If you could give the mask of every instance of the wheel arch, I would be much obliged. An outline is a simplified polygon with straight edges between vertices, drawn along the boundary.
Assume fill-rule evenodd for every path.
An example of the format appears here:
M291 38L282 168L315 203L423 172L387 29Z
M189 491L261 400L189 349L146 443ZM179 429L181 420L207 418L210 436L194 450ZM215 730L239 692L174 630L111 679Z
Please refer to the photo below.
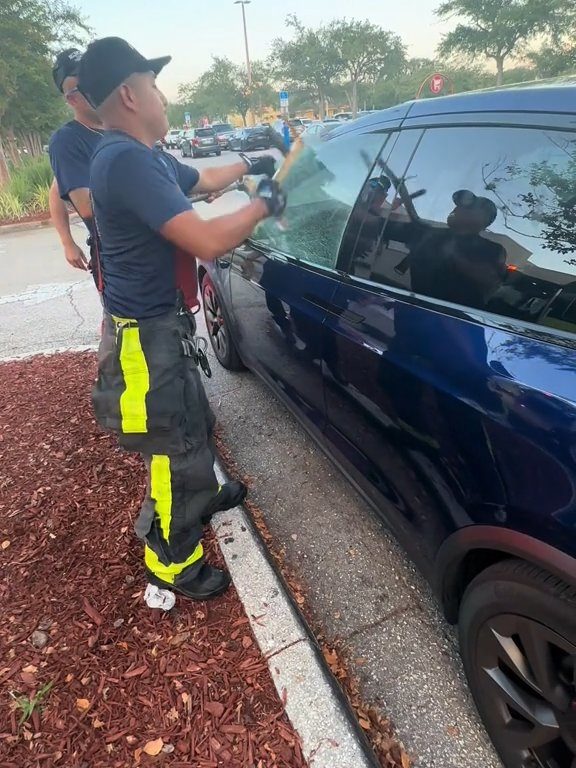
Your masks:
M523 533L494 526L470 526L454 533L442 544L435 560L435 586L441 600L446 618L452 624L457 622L460 603L468 585L477 575L490 566L505 559L516 558L540 567L549 572L576 588L576 559L548 544Z

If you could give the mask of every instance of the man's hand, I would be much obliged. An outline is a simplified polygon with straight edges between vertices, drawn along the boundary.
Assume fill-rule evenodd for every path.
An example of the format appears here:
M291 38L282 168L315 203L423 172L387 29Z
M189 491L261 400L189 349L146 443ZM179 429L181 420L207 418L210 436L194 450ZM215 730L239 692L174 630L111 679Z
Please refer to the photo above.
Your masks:
M204 201L208 204L212 203L217 199L221 197L224 193L224 189L220 191L211 193L207 199Z
M75 243L71 243L65 247L65 257L67 261L72 267L86 271L88 268L88 262L81 248Z
M240 156L247 166L247 175L265 175L271 178L276 173L276 159L271 155L265 155L257 157L250 157L242 153L241 152Z
M287 199L286 195L277 182L271 179L262 179L259 184L253 196L254 199L261 199L266 205L269 216L278 217L284 212L287 203Z

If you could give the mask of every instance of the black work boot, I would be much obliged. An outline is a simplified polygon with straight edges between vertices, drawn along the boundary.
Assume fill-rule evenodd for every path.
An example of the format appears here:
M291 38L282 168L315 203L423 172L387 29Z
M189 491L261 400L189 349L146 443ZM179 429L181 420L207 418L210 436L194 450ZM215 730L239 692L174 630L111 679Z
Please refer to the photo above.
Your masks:
M148 582L160 588L176 592L197 601L205 601L216 597L224 593L231 583L231 579L228 573L212 566L208 564L204 563L196 576L192 578L185 579L177 576L174 583L168 583L159 578L147 569Z
M222 485L218 493L210 503L201 519L204 525L208 524L214 515L219 512L231 509L242 504L247 495L247 488L241 481L232 481Z

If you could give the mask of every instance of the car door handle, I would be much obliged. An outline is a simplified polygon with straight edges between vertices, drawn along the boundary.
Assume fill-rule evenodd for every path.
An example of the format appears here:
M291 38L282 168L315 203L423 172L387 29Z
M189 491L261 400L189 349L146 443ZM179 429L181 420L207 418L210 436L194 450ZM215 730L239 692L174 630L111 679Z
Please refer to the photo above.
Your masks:
M341 307L333 303L311 294L305 294L304 299L324 310L329 313L337 316L355 325L359 325L365 321L366 317L344 307Z

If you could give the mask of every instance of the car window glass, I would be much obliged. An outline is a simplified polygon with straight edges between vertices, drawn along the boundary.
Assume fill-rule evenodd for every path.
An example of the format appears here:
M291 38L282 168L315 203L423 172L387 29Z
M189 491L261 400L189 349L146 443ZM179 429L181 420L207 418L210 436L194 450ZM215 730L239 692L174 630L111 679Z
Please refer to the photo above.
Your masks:
M304 137L292 152L287 161L290 165L286 175L280 170L281 183L287 194L287 206L281 222L269 218L258 226L253 236L254 240L299 259L325 267L335 267L342 236L353 206L374 161L385 140L383 133L368 133L343 137L337 140L326 141L316 136Z
M536 128L484 127L430 129L426 131L397 193L390 197L387 212L380 211L380 226L374 213L367 212L366 233L372 216L372 249L357 253L352 271L362 277L400 287L443 301L481 309L563 330L576 331L576 133Z
M200 129L196 130L196 135L200 137L211 137L215 135L214 131L210 128L205 128L207 129Z

